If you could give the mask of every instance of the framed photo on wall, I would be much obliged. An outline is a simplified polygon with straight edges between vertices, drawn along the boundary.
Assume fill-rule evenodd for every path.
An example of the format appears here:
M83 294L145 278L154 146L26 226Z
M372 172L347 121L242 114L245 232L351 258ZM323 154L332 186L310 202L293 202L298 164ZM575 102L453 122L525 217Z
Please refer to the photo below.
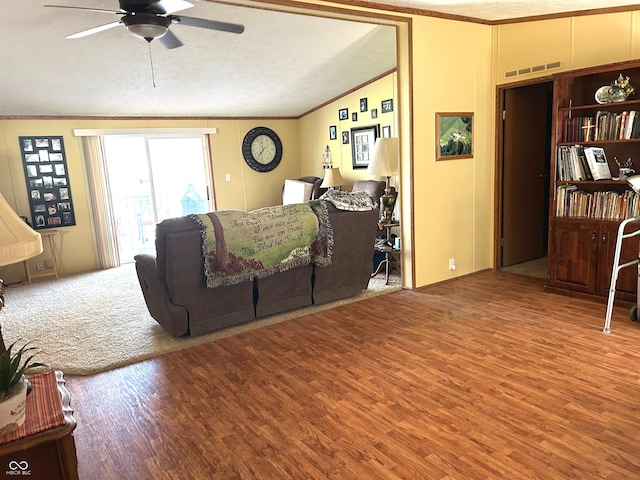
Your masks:
M473 113L436 113L436 160L445 160L471 158L473 157Z
M332 140L336 140L337 138L337 127L334 125L333 125L329 127L329 139Z
M55 228L76 225L63 141L63 136L47 136L23 137L19 138L27 188L29 195L30 212L32 217L32 222L35 229Z
M368 167L376 140L379 136L380 132L380 124L370 126L351 128L351 135L352 157L352 168L366 168Z

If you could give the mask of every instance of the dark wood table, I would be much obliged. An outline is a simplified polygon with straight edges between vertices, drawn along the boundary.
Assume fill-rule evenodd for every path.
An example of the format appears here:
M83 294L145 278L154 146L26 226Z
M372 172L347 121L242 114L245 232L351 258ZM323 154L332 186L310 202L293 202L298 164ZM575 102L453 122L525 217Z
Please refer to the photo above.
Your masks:
M400 254L400 249L393 246L391 232L391 228L399 227L400 223L396 221L393 222L379 222L378 225L379 229L385 231L385 235L386 243L378 244L374 245L374 250L382 253L386 256L378 265L376 269L372 274L371 277L376 276L384 266L385 269L385 284L389 284L390 269L392 265L399 270L401 265L394 259L394 254Z
M62 371L52 371L27 376L34 389L27 397L25 422L19 429L0 438L0 477L26 476L33 480L78 480L76 451L73 434L76 424L70 404L70 393L65 387Z

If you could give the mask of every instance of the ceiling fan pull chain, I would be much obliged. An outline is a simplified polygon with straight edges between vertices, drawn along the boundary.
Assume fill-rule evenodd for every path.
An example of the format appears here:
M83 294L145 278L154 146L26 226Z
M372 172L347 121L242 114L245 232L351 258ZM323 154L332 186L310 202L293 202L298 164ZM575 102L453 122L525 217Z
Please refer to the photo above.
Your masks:
M150 61L151 70L152 82L153 87L156 88L154 72L152 55L151 48L151 42L152 41L148 40L148 44Z

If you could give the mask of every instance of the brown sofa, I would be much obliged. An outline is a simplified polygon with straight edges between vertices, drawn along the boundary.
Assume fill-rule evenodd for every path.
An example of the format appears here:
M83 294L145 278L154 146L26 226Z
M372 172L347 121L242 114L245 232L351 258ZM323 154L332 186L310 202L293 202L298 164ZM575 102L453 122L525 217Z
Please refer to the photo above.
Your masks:
M334 244L331 265L323 267L308 265L300 266L266 277L229 286L207 288L205 284L200 231L200 227L189 217L172 218L159 223L156 228L156 256L142 254L135 257L136 270L147 306L152 317L174 336L197 335L250 321L263 316L315 304L320 304L356 295L368 286L371 270L374 242L377 232L378 210L360 211L337 210L331 203L326 202L334 238Z

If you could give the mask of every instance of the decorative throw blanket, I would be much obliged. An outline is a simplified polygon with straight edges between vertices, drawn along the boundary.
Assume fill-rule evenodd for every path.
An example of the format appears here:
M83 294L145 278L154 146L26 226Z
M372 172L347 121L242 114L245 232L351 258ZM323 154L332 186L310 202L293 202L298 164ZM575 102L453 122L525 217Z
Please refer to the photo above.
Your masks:
M321 196L319 199L331 202L337 209L353 211L365 211L372 210L374 207L373 201L370 195L363 191L353 192L349 192L332 189L330 189Z
M333 246L333 234L325 202L314 200L306 203L269 207L249 212L232 210L190 215L192 219L202 226L202 244L204 259L204 269L208 288L232 285L257 278L261 278L302 265L313 263L320 266L330 265Z

